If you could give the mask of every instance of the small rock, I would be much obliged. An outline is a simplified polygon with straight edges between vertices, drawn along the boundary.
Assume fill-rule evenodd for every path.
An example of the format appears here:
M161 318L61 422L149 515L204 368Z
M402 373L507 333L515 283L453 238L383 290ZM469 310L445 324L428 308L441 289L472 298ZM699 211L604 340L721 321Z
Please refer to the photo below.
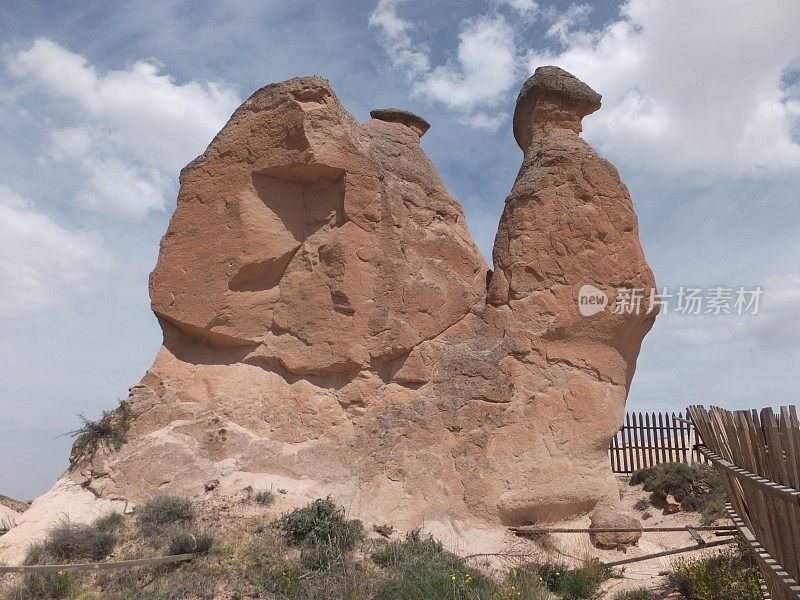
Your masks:
M636 518L630 515L610 510L598 509L591 515L590 530L610 528L634 529L638 531L624 532L590 532L590 540L596 547L605 548L616 548L622 546L636 544L641 536L641 522Z
M219 480L215 479L216 480L212 480L205 482L204 487L206 492L210 492L217 488L220 484Z
M681 511L681 506L679 502L671 495L667 495L664 504L663 510L663 514L673 514Z

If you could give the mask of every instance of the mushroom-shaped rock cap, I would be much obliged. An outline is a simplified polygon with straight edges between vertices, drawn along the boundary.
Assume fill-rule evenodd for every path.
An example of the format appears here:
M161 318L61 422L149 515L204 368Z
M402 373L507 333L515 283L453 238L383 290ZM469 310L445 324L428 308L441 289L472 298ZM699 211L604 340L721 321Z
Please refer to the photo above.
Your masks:
M416 131L421 138L430 127L429 122L423 118L407 110L395 108L384 108L382 109L375 109L370 112L370 116L375 119L388 122L395 122L400 123L409 127Z
M555 66L543 66L537 68L532 76L523 84L517 100L514 116L513 127L515 138L522 149L526 149L531 137L532 118L547 120L548 116L562 120L576 120L578 124L583 117L599 109L601 105L601 95L567 71ZM560 109L547 116L533 114L534 109L540 100L548 100Z

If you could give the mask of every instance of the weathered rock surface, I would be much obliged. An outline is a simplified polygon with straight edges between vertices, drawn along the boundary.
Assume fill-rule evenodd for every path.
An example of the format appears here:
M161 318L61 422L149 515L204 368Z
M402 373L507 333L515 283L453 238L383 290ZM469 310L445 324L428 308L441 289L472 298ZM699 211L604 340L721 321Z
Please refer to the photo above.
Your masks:
M54 524L65 521L80 522L89 522L112 512L124 512L127 506L126 502L98 498L89 490L66 477L61 477L50 490L35 500L25 511L13 516L16 525L0 537L0 561L10 564L20 564L25 556L30 546L44 537Z
M16 523L16 519L19 517L20 513L4 505L0 504L0 533L4 533L9 528L4 526L7 524Z
M25 501L17 500L13 498L0 494L0 507L4 507L10 509L16 513L21 513L26 511L30 507L31 503L30 501Z
M641 341L655 315L600 313L582 318L576 305L579 286L589 283L613 296L617 287L649 288L655 285L639 244L636 218L630 198L615 169L579 138L581 118L599 108L600 96L560 68L540 68L521 90L513 131L524 153L523 165L505 205L493 252L495 271L489 271L466 228L461 206L448 192L419 144L428 122L397 108L373 111L372 119L361 125L341 106L325 79L300 77L257 90L234 114L203 155L182 170L178 202L150 281L151 304L165 335L154 364L128 398L134 417L127 445L118 453L101 452L80 462L69 476L103 498L139 500L159 489L199 494L210 479L225 483L246 473L261 473L336 495L354 512L369 513L402 527L437 518L511 524L544 521L589 511L600 502L613 504L618 492L607 465L607 442L620 424Z
M599 509L591 515L590 527L590 540L596 546L602 548L613 548L636 544L642 535L642 526L640 521L633 516L628 514L606 509ZM599 529L632 529L636 531L618 531L614 532L600 531L591 531Z

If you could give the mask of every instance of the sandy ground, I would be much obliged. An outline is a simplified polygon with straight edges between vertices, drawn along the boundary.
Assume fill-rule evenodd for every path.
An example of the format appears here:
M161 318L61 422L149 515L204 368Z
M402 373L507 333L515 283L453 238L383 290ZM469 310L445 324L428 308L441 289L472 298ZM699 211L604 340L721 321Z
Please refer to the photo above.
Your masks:
M694 541L688 532L643 532L638 544L624 550L602 550L592 546L587 534L551 534L555 548L553 555L557 560L559 556L575 559L597 558L606 563L694 545ZM659 597L666 598L678 597L664 590L665 577L658 574L670 569L675 560L682 557L695 558L720 551L719 547L711 549L647 560L615 568L615 572L622 577L611 578L603 587L610 597L618 591L646 587L659 593ZM619 485L623 510L635 515L641 520L644 527L683 527L687 525L700 525L699 513L685 512L664 515L660 509L650 506L643 510L636 510L637 502L649 499L650 494L642 490L641 486L629 486L626 478L619 478ZM553 527L589 527L589 517L584 517L549 526ZM703 538L709 542L721 539L710 532L700 532ZM731 524L726 521L721 521L716 524Z
M656 533L644 532L637 545L624 550L603 550L592 547L587 534L550 534L547 540L538 542L516 536L504 528L453 520L428 521L422 529L440 540L452 551L489 570L500 570L516 563L532 560L549 560L575 564L592 557L607 562L693 545L694 541L687 532ZM196 501L198 512L211 530L245 531L244 524L257 515L263 518L277 517L320 496L312 482L298 482L290 479L264 475L248 474L225 478L216 489ZM62 478L48 493L37 499L26 512L12 514L18 525L0 538L0 562L17 565L22 559L30 543L42 537L53 524L65 518L77 522L88 522L113 510L130 511L133 507L117 501L98 500L89 492ZM665 578L658 573L669 569L676 557L666 557L631 564L616 570L621 576L613 578L604 585L609 597L620 590L643 587L659 591ZM648 499L649 494L641 490L641 486L629 486L626 479L619 479L622 508L640 518L644 526L684 526L688 524L699 525L699 515L695 513L678 513L666 515L652 506L637 511L637 502ZM248 487L256 491L270 489L275 493L276 503L268 509L242 501ZM586 517L549 525L553 527L588 527L590 518ZM385 520L364 518L367 531L371 533L373 524L382 524ZM678 556L696 557L719 549L711 549ZM703 535L708 542L719 539L706 531ZM400 536L406 532L399 531L394 534ZM669 597L665 592L660 597Z
M453 520L426 522L422 529L424 535L429 533L443 542L448 549L469 559L476 566L499 571L528 560L548 560L577 564L592 557L608 562L694 545L694 541L688 532L644 532L637 545L624 550L600 550L591 545L588 534L551 534L550 539L543 543L516 536L504 528ZM277 517L318 497L308 482L294 487L292 480L253 474L225 479L219 487L200 501L200 512L211 526L218 527L223 523L235 530L237 521L259 515L266 518ZM646 587L658 593L660 598L672 598L664 587L665 578L658 573L669 570L676 557L671 556L631 564L614 570L621 576L610 579L603 587L609 599L618 591L640 587ZM638 486L629 486L626 478L619 478L619 485L622 509L641 518L644 527L660 526L681 527L700 524L699 514L682 512L666 515L659 509L648 505L643 511L634 508L641 500L648 500L650 495ZM276 503L267 510L241 501L244 489L248 485L255 490L270 489L276 492ZM589 520L587 516L549 525L553 527L589 527ZM687 557L696 557L716 552L719 548L677 555ZM374 522L360 514L370 535L373 525L385 522L378 518ZM702 532L707 542L719 539L710 532ZM397 531L394 536L403 536L405 531Z

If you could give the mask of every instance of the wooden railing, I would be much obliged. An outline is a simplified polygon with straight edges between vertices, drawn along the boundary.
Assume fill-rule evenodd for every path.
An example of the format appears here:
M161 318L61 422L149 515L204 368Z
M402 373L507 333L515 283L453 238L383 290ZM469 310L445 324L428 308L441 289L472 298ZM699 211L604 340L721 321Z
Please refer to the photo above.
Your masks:
M613 473L629 474L638 469L662 463L675 462L690 463L707 462L707 459L694 448L698 441L694 427L683 413L657 413L627 412L622 427L612 439L608 450Z
M703 441L698 449L716 468L725 486L730 502L730 517L753 550L771 597L776 600L800 600L800 485L800 424L795 406L782 408L778 417L771 408L755 411L730 411L714 407L710 410L694 405L688 411Z

